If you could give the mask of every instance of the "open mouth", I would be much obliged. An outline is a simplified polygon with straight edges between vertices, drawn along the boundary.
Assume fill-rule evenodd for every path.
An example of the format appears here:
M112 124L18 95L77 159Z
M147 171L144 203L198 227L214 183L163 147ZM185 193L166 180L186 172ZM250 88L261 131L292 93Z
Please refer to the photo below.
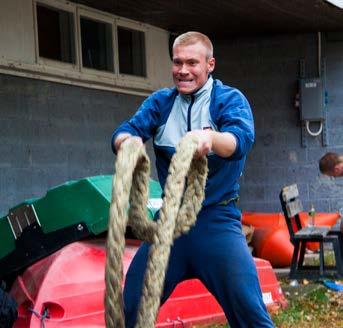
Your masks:
M190 80L178 79L178 83L183 84L191 83L195 80L192 79Z

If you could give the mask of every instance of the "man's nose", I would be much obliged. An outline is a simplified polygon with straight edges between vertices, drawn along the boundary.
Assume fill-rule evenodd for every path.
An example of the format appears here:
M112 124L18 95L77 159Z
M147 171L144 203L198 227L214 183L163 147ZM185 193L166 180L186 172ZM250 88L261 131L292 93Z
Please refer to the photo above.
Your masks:
M188 74L189 72L187 66L188 65L181 65L179 72L179 74Z

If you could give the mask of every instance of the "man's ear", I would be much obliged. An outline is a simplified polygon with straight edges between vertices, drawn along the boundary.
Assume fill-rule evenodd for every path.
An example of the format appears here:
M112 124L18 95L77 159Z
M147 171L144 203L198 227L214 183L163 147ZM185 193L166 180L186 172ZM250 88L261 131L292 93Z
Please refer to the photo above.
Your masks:
M214 71L215 65L215 58L213 57L209 59L208 62L208 72L211 73Z

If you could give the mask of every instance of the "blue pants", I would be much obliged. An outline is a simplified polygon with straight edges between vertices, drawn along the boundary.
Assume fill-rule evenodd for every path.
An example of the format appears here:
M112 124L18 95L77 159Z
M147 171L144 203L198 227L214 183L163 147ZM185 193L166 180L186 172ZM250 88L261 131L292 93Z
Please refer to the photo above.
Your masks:
M188 234L182 236L175 240L171 250L170 258L165 280L164 290L162 295L161 304L165 302L179 282L192 278L198 278L217 299L224 311L231 328L246 327L274 327L262 299L256 268L245 239L241 231L240 212L232 202L227 206L213 206L202 209L198 216L197 223ZM131 328L135 325L149 249L149 244L143 243L134 258L127 273L124 291L124 307L126 322L126 328Z

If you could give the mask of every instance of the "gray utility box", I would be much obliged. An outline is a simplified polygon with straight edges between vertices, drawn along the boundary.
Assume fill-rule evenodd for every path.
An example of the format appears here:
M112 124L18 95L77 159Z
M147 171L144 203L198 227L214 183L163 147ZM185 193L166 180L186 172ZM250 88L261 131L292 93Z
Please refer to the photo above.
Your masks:
M300 79L300 99L301 121L324 121L323 95L322 80L318 78L307 78L305 79Z

